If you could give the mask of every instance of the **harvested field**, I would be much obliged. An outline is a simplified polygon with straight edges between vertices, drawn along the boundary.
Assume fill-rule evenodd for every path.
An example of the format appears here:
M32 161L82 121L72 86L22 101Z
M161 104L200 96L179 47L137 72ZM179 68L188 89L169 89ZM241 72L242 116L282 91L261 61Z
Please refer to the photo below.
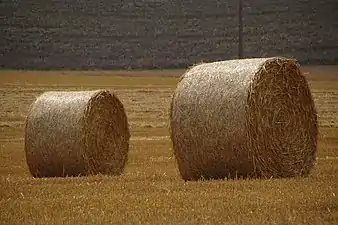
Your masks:
M252 180L225 180L197 182L184 182L180 177L169 137L169 107L172 94L183 70L129 72L120 71L112 72L77 72L0 71L0 224L161 224L318 224L338 224L338 218L338 72L338 67L319 67L305 67L304 70L312 72L308 77L310 86L318 112L319 133L317 163L307 178ZM24 143L24 130L25 118L31 103L41 94L46 91L94 90L99 88L111 89L116 92L124 106L129 120L131 137L128 161L123 174L117 177L99 176L68 178L46 178L34 179L30 174L25 160Z

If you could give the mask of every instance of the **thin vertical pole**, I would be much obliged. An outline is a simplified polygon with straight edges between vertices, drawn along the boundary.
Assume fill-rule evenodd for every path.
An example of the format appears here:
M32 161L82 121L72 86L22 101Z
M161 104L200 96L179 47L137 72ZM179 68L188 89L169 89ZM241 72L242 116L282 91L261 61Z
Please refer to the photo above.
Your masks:
M243 58L243 1L241 0L239 0L238 7L238 20L239 18L238 25L238 54L238 58Z

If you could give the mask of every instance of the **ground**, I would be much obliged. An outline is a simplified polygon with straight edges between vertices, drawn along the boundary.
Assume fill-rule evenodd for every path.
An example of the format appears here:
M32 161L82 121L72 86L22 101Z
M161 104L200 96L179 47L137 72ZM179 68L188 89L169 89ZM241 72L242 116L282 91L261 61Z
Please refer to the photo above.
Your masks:
M33 71L0 71L0 224L188 224L338 224L338 201L337 197L338 171L338 66L308 66L303 69L309 72L308 79L318 112L320 133L318 142L317 163L308 178L256 180L235 180L184 182L178 172L169 137L168 121L170 98L183 70L161 71L47 71L43 72ZM29 174L24 152L24 121L30 104L42 93L49 90L91 90L94 89L109 89L116 92L126 109L131 131L129 159L123 175L115 177L103 176L35 179Z

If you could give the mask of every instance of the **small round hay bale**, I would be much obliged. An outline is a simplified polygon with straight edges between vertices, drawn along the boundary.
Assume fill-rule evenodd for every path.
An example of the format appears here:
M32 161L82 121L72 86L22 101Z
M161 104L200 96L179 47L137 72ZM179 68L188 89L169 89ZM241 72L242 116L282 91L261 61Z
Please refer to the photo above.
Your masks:
M127 118L123 105L115 95L106 90L97 90L95 91L74 91L46 92L37 98L31 107L26 120L25 135L25 144L26 160L31 174L35 177L51 177L82 176L98 174L120 175L123 171L128 158L129 142L130 135Z
M170 113L170 130L174 153L181 176L185 180L234 178L238 177L247 178L274 178L301 176L306 176L314 165L318 130L316 109L305 77L301 73L297 60L275 57L273 58L261 58L233 60L201 64L193 67L183 75L172 98Z

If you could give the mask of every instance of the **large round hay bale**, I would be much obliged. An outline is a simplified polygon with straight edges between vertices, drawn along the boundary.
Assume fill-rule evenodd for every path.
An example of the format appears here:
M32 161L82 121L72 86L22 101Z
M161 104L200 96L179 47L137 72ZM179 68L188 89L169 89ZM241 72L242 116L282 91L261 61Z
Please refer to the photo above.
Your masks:
M120 175L123 171L128 158L129 142L130 135L127 118L123 105L115 95L106 90L96 90L94 91L76 91L46 92L37 98L31 107L26 120L25 135L25 150L27 163L31 174L35 177L51 177L82 176L98 174Z
M301 73L297 60L275 57L222 61L197 65L188 70L182 77L173 96L170 111L170 130L173 147L179 170L184 180L233 178L237 177L250 178L285 177L306 176L314 165L317 141L317 116L314 102L305 77Z

